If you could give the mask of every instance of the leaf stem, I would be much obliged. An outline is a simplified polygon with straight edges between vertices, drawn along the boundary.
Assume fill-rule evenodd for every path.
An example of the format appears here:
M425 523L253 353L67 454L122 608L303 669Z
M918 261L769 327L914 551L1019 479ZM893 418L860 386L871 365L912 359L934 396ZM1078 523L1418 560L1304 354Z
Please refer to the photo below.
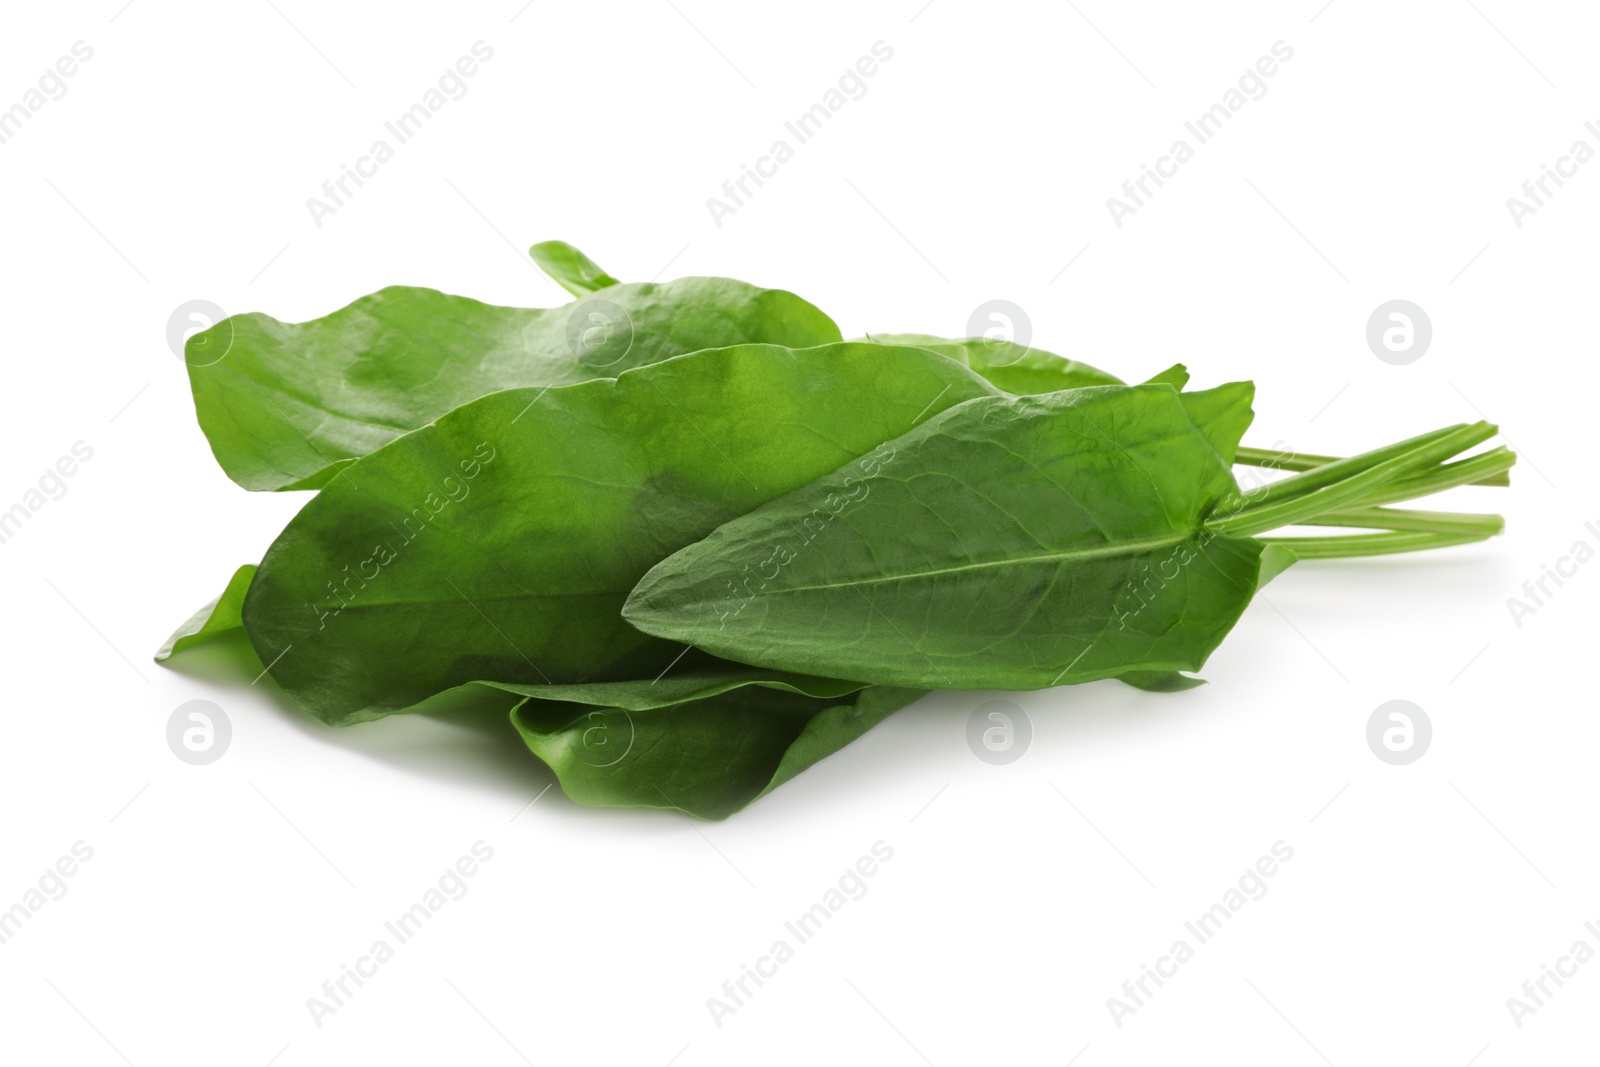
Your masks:
M1482 541L1493 535L1485 533L1465 533L1385 532L1381 533L1321 538L1311 537L1261 538L1264 543L1286 547L1300 560L1350 558L1420 551Z
M1316 454L1278 451L1241 446L1236 451L1235 462L1239 465L1296 472L1308 471L1331 464L1344 461L1342 457L1320 455ZM1510 484L1508 475L1503 472L1481 478L1470 484L1486 486L1506 487Z
M1318 455L1293 452L1277 452L1269 450L1241 446L1236 450L1235 459L1236 464L1296 472L1309 470L1339 461L1341 457Z
M1377 530L1464 534L1479 534L1490 537L1504 531L1504 518L1497 514L1477 514L1371 507L1331 512L1305 521L1301 525L1339 527L1356 527Z
M1284 526L1298 524L1322 514L1366 503L1363 498L1400 477L1436 464L1495 435L1496 428L1485 421L1424 435L1414 445L1396 452L1396 445L1357 457L1345 462L1362 470L1308 491L1298 492L1276 503L1255 503L1239 511L1208 521L1207 527L1219 533L1235 536L1251 535ZM1337 464L1293 476L1275 484L1281 486L1303 479L1302 486L1326 481L1325 471ZM1373 463L1371 456L1386 452L1383 459Z
M1516 454L1502 446L1486 452L1454 463L1444 464L1420 474L1399 479L1364 497L1359 502L1360 506L1369 506L1417 498L1462 485L1476 484L1484 476L1502 476L1516 463Z
M1343 480L1424 446L1446 438L1464 428L1467 424L1457 424L1344 459L1335 460L1269 484L1254 491L1251 495L1251 507L1299 496Z

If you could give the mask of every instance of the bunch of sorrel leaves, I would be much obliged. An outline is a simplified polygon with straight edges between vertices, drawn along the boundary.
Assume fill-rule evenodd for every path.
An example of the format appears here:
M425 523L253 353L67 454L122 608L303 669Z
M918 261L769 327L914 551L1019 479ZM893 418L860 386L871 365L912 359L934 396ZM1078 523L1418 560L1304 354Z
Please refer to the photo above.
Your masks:
M190 338L185 353L199 422L224 472L247 490L317 490L256 565L247 565L156 656L241 628L270 677L304 710L334 726L405 712L448 712L495 702L572 798L591 805L667 807L721 819L839 749L929 690L1022 690L1114 678L1151 691L1185 689L1264 583L1296 561L1407 552L1480 541L1501 531L1500 516L1409 510L1389 506L1465 484L1504 485L1515 456L1501 446L1460 458L1497 432L1487 423L1449 426L1346 459L1243 448L1253 411L1249 381L1191 391L1181 364L1137 385L1078 362L1002 341L887 334L846 342L830 317L795 295L718 277L621 284L571 245L551 241L532 248L534 260L577 299L553 310L497 307L423 288L389 287L315 321L294 325L260 314L235 315ZM1235 464L1278 468L1285 475L1242 491ZM1271 535L1286 526L1363 529L1368 533Z

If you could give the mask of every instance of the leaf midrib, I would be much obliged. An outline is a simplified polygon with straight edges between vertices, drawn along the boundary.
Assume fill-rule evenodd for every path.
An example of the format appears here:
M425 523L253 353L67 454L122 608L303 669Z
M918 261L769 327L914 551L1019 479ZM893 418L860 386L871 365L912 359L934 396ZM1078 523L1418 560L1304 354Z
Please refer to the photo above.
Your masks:
M589 598L625 598L630 588L622 589L541 591L534 593L516 592L475 595L469 600L459 596L441 596L437 598L397 600L368 600L364 602L347 602L337 609L354 611L406 607L433 607L458 603L475 604L484 602L495 603L511 601L582 599Z
M1185 531L1166 536L1133 541L1120 541L1094 547L1039 554L1010 556L1001 559L908 573L883 575L855 580L763 590L764 594L788 594L875 585L981 570L1087 560L1150 549L1174 546L1192 539L1198 531Z

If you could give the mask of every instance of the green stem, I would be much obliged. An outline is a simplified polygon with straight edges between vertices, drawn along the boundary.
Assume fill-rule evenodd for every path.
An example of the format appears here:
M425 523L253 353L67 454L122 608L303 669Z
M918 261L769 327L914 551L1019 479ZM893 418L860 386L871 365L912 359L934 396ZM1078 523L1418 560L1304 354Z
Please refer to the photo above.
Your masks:
M1422 447L1445 439L1465 428L1465 424L1457 424L1344 459L1324 464L1258 488L1251 493L1251 507L1299 496L1341 481Z
M1310 470L1314 468L1339 461L1341 457L1325 456L1292 452L1278 452L1241 446L1236 451L1235 464L1297 472Z
M1485 476L1503 476L1516 462L1516 454L1502 446L1462 461L1446 464L1414 476L1398 479L1359 500L1359 506L1370 506L1417 498L1460 486L1476 484Z
M1453 546L1486 540L1489 534L1462 533L1458 534L1414 532L1388 532L1371 534L1321 538L1261 538L1264 543L1284 546L1291 550L1298 560L1348 558L1401 553Z
M1370 453L1356 458L1369 465L1364 469L1335 482L1276 503L1254 504L1240 511L1208 521L1207 527L1217 532L1235 536L1244 536L1299 523L1323 514L1356 505L1364 496L1405 475L1434 465L1493 436L1497 429L1484 421L1436 434L1424 435L1425 442L1371 464ZM1282 485L1301 479L1316 478L1320 470L1293 476L1277 484Z
M1236 450L1235 463L1239 465L1296 472L1308 471L1338 462L1343 462L1343 457L1291 452L1282 452L1242 446ZM1503 472L1482 478L1470 484L1503 487L1510 485L1508 476Z
M1499 514L1475 514L1372 507L1337 511L1306 520L1301 525L1339 527L1355 527L1378 530L1405 531L1492 536L1504 531L1504 519Z

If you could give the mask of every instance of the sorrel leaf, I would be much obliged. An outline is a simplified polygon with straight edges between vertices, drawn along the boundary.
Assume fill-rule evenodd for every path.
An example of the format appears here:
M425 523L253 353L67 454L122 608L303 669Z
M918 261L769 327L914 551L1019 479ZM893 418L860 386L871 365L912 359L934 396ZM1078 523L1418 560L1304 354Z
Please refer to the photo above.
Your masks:
M187 362L198 420L220 465L233 481L252 490L308 489L324 486L340 467L474 399L507 388L556 386L603 378L691 351L753 342L805 347L839 341L839 329L824 313L795 295L721 278L688 278L661 284L617 284L562 307L542 309L500 307L424 288L391 286L316 320L293 325L258 312L233 316L190 338Z
M240 613L246 593L257 570L257 565L247 564L237 569L220 595L200 609L176 630L157 651L154 658L158 661L165 661L176 652L227 633L239 631L243 626Z
M532 686L481 681L438 694L411 710L447 713L466 707L480 707L497 697L510 706L511 726L531 751L554 771L565 794L586 805L673 808L706 820L724 818L850 742L922 693L769 671L714 659L692 649L662 677L622 682ZM199 642L241 630L238 608L256 566L240 567L224 594L202 609L163 646L157 657L160 661Z
M1205 390L1181 392L1180 396L1185 412L1211 443L1225 464L1232 467L1243 436L1253 421L1254 384L1250 382L1233 382Z
M228 475L251 489L322 488L256 565L238 569L221 596L175 631L157 657L242 631L282 688L325 723L344 726L397 711L502 713L573 798L589 804L664 807L720 819L835 751L928 688L1025 688L1111 677L1152 692L1182 691L1259 587L1295 562L1422 550L1483 540L1503 530L1501 517L1388 506L1465 484L1503 484L1516 457L1503 447L1451 461L1496 432L1488 423L1452 426L1344 459L1242 448L1254 393L1249 382L1188 393L1189 369L1177 363L1134 388L1095 368L1010 342L899 333L844 345L828 316L791 294L718 278L624 285L570 243L549 240L529 250L536 264L578 300L560 309L505 309L424 289L390 288L299 326L260 315L236 316L191 339L186 355L201 424ZM1230 471L1235 461L1292 472L1242 494ZM1284 525L1372 531L1272 537Z
M536 244L529 249L530 256L541 270L574 296L581 298L603 289L621 284L619 280L610 276L582 251L564 241L552 240Z
M1088 386L1123 384L1116 376L1083 363L1067 359L1046 351L1009 342L975 338L948 339L922 334L875 334L865 340L886 345L904 345L927 348L964 364L1003 391L1019 395L1030 395Z
M697 692L679 685L668 697L649 682L519 688L531 697L512 711L512 720L527 746L556 773L563 789L571 798L590 805L674 808L705 819L723 819L855 739L893 712L922 696L922 692L878 686L826 698L775 680L750 681L764 673L735 667L706 677Z
M467 404L357 462L307 504L267 551L242 611L250 641L281 687L325 722L361 721L404 709L444 689L479 680L533 684L653 678L684 649L639 633L619 613L633 584L655 563L745 512L842 466L865 479L877 469L874 449L953 404L994 393L984 381L948 359L921 349L844 343L805 350L750 345L696 353L605 379L562 388L507 390Z
M1238 493L1228 465L1169 385L1098 388L1021 398L982 398L959 405L885 446L893 456L849 498L840 471L734 520L650 570L630 597L624 615L641 630L759 666L897 685L968 689L1031 689L1143 671L1196 670L1230 629L1254 592L1262 545L1253 539L1216 534L1203 526L1219 502ZM725 580L754 558L782 561L771 577L730 598ZM825 531L825 547L807 552L795 535L810 522Z

